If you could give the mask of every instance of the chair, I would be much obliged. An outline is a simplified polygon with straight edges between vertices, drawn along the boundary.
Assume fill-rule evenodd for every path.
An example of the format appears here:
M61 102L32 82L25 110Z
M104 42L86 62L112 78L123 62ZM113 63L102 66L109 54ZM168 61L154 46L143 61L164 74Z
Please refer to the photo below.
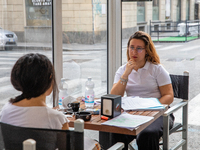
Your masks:
M188 128L188 109L189 89L189 72L185 71L183 75L174 75L170 74L170 78L171 78L174 95L175 98L182 99L182 101L177 104L176 104L170 108L164 113L163 118L163 137L159 140L163 142L159 144L164 146L163 147L162 149L160 146L160 149L167 150L169 149L169 135L176 132L182 132L182 139L171 149L177 149L182 146L183 150L187 150ZM175 123L171 130L170 128L169 130L169 115L182 108L183 115L182 116L182 123ZM135 140L133 140L129 145L129 149L132 150L136 150L138 149Z
M175 98L182 99L182 101L168 109L164 114L163 117L163 125L164 123L163 130L163 148L164 150L168 150L169 148L169 135L176 132L182 132L182 139L171 149L177 149L180 147L182 147L182 149L187 150L188 140L188 108L189 90L189 72L185 71L183 74L184 75L170 75L172 82L173 89L174 95ZM173 128L169 130L169 115L182 108L182 123L178 123L174 124Z
M6 149L13 150L22 150L23 148L23 142L27 140L28 139L34 139L36 142L36 149L39 150L53 150L57 149L62 150L83 150L84 148L84 121L81 119L77 119L74 124L74 130L60 130L52 129L36 128L32 128L15 126L0 122L0 150ZM112 146L117 146L117 148L112 149L112 147L111 146L111 150L117 149L120 150L124 147L123 145L125 144L122 143L116 143L116 144Z
M2 144L1 143L0 149L4 149L3 148L11 150L22 150L23 148L23 144L22 146L23 141L24 141L31 138L35 140L36 142L36 149L39 150L54 150L57 148L60 150L67 150L65 149L74 150L83 150L84 146L84 131L83 133L84 125L82 128L79 124L79 128L75 128L75 130L60 130L52 129L36 128L32 128L15 126L7 124L0 122L0 140Z

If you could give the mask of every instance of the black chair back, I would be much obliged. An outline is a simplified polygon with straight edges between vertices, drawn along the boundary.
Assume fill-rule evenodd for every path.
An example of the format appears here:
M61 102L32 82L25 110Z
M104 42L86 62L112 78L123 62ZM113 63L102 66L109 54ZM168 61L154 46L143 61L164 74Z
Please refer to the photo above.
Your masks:
M22 150L23 148L23 141L27 140L28 139L34 139L36 142L36 149L39 150L54 150L57 148L60 150L83 150L84 148L84 133L82 132L78 132L71 130L58 130L52 129L34 128L20 127L7 124L0 122L0 150L6 149L7 150Z
M189 90L189 76L179 75L170 75L170 76L172 83L173 90L174 94L174 97L179 98L186 100L190 99L189 98L188 92Z

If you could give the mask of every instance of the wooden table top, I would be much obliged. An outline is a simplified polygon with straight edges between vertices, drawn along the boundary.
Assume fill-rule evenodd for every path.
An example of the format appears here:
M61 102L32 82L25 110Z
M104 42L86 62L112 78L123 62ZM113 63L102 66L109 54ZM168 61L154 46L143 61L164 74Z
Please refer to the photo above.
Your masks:
M138 134L149 125L158 118L162 115L163 115L167 108L167 106L165 110L149 111L128 111L128 113L135 115L151 116L155 118L154 119L136 128L132 131L128 129L117 127L105 125L101 125L101 123L105 122L107 120L101 120L101 116L99 115L92 115L91 120L89 121L85 121L84 125L84 129L96 130L99 131L115 133L131 135L136 135ZM74 127L74 123L75 117L71 118L67 118L70 120L69 125L70 127ZM84 102L81 101L80 109L81 108L85 108ZM100 105L95 105L94 108L100 108Z

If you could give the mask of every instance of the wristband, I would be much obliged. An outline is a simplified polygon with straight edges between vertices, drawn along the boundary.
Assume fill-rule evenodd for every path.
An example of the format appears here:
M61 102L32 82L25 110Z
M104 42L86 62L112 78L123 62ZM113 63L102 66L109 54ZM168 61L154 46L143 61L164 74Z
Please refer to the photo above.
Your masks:
M120 81L121 79L120 83L124 85L128 82L128 79L124 79L120 77Z

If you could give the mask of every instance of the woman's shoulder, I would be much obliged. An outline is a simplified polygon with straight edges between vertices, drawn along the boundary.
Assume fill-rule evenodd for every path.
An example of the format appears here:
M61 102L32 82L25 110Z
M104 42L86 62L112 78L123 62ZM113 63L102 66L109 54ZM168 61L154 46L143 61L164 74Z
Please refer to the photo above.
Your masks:
M165 69L162 64L155 64L151 62L147 62L149 63L149 69L154 70L164 70L162 69L166 70Z
M1 112L8 109L13 109L11 110L15 109L15 107L12 103L9 102L5 103L5 105L3 107Z
M58 116L63 117L65 117L63 113L62 112L49 107L45 107L45 108L47 111L49 115L53 116L57 116L58 118Z
M118 71L124 70L123 71L126 69L126 64L128 63L126 63L124 64L118 68Z
M49 119L50 119L52 124L54 127L52 128L56 128L60 129L60 125L61 127L64 123L69 122L69 121L63 113L64 112L59 111L49 107L45 108L47 109Z
M160 74L164 74L162 73L166 74L169 74L167 70L164 68L162 64L156 64L149 62L148 71L149 73L155 76L159 75Z

